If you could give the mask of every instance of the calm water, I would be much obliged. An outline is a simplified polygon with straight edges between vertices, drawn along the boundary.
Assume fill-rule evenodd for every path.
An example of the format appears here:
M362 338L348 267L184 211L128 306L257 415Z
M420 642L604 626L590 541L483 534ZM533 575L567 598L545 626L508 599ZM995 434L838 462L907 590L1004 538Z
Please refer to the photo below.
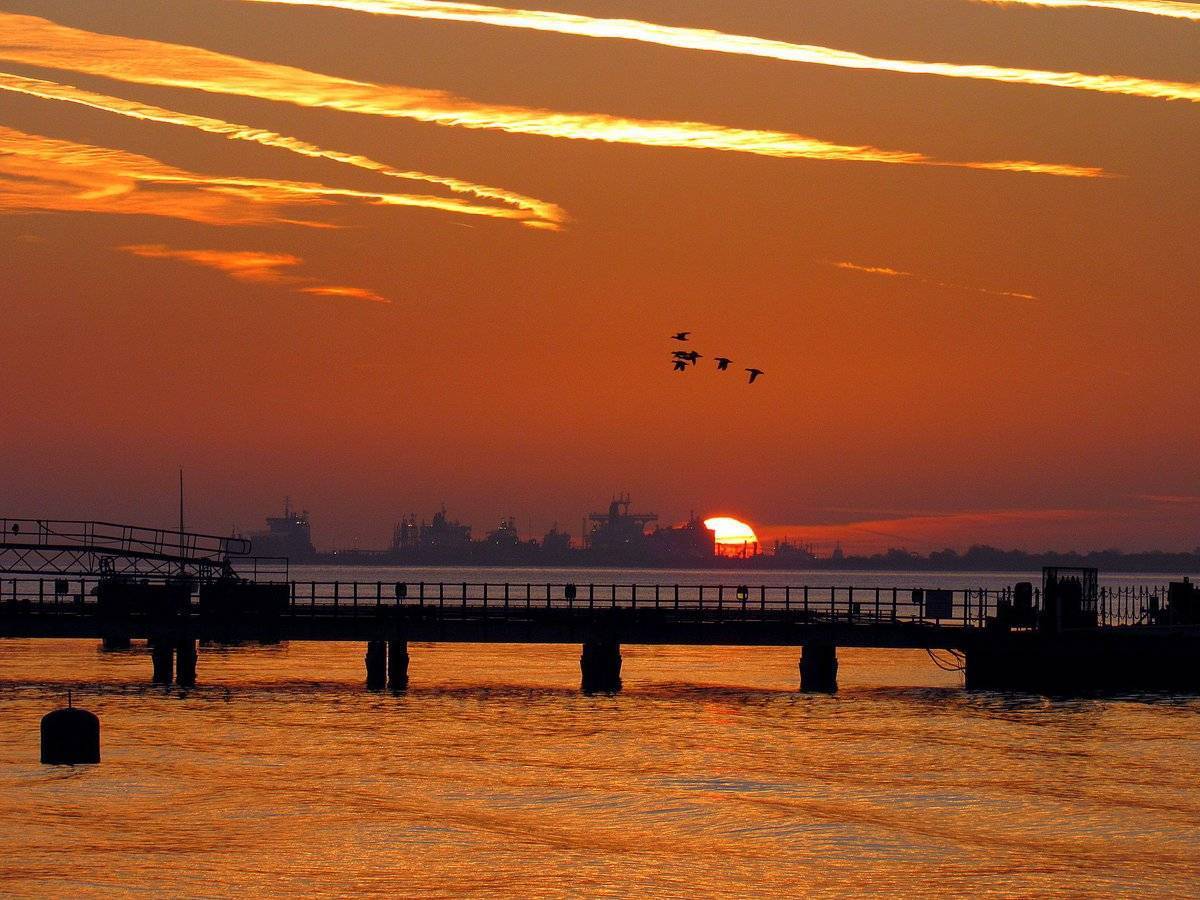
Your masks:
M198 689L149 688L150 661L143 651L102 655L93 641L2 641L0 648L0 893L67 895L132 891L158 895L304 894L666 896L782 894L1082 894L1200 895L1200 699L1153 697L1067 701L963 693L959 674L940 671L923 652L841 650L840 694L824 698L796 694L798 652L785 649L624 647L626 690L616 698L578 695L578 646L411 645L411 690L400 696L364 692L361 644L309 644L201 652ZM102 719L104 762L97 767L45 768L38 764L38 719L70 688Z

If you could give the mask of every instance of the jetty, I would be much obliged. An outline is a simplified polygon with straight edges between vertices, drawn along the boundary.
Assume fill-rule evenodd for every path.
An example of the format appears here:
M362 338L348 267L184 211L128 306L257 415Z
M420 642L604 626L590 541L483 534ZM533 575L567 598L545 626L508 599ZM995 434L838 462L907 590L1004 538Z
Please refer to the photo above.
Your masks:
M364 649L365 682L370 689L406 689L411 645L431 642L579 644L582 690L608 693L621 689L622 645L788 646L797 648L800 690L830 692L837 690L837 648L911 648L943 653L942 662L964 670L966 689L1056 693L1200 690L1200 591L1186 579L1155 588L1105 587L1093 568L1046 568L1040 583L1022 582L1000 589L926 589L804 585L533 582L313 581L291 579L285 560L254 559L240 539L104 523L0 519L0 638L91 638L110 650L127 649L134 639L149 642L154 683L195 685L201 646L296 641L358 642Z

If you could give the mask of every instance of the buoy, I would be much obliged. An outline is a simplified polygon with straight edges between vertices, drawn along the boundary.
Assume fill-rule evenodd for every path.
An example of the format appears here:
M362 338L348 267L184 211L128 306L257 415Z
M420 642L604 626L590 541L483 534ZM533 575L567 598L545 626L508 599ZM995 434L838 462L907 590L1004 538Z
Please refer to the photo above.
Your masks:
M45 715L41 721L41 760L42 764L63 765L100 763L100 725L98 717L90 712L73 706L68 692L68 707L55 710Z

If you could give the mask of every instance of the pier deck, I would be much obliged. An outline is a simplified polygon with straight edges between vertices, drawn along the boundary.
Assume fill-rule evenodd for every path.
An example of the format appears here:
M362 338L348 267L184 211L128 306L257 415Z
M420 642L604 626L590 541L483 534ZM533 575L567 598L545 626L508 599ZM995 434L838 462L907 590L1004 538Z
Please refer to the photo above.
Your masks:
M837 647L950 650L966 670L967 687L1038 690L1135 689L1200 690L1200 627L1164 621L1160 591L1101 589L1094 627L1044 630L1037 628L1038 595L1023 624L1003 620L1012 607L1014 590L965 589L950 591L813 586L421 582L211 581L83 576L75 578L4 578L0 583L0 637L101 639L110 650L128 646L131 639L146 639L153 647L155 681L170 683L177 659L179 683L194 683L197 643L308 641L365 641L368 685L397 687L406 686L409 642L502 643L577 643L584 647L581 663L584 689L619 690L621 644L803 647L801 685L810 690L836 690Z

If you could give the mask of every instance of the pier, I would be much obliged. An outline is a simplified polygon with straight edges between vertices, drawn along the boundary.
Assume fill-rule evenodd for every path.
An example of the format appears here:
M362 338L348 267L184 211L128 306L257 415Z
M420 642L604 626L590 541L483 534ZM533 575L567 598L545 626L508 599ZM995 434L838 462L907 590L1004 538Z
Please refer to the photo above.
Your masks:
M910 648L949 652L964 670L967 689L1067 692L1098 690L1200 690L1200 592L1187 580L1157 589L1104 588L1092 569L1047 569L1040 587L1025 581L1000 590L881 589L847 586L722 584L300 581L287 578L286 566L235 558L240 547L177 533L113 533L72 523L70 528L7 521L0 549L0 637L97 639L114 651L144 639L150 647L154 683L196 684L204 645L296 641L358 642L364 649L365 684L371 689L406 689L412 643L573 643L580 647L581 689L609 693L621 689L623 645L796 646L800 690L830 692L837 690L837 648ZM102 539L102 547L81 544Z

